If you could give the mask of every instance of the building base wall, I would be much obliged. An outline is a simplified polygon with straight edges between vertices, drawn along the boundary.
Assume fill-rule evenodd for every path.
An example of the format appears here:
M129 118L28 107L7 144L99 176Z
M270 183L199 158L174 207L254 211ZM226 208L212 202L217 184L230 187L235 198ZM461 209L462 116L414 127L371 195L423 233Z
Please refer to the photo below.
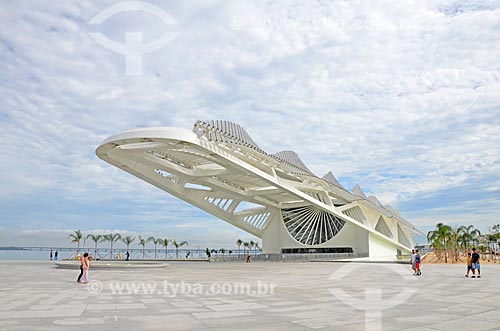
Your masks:
M382 261L387 260L389 261L396 260L398 251L396 246L386 241L374 234L369 233L369 258Z

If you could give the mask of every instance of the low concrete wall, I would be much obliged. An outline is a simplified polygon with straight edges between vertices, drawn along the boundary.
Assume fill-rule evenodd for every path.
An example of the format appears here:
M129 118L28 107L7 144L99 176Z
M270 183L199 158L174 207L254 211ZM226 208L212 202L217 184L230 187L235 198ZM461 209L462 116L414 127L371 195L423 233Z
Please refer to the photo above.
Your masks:
M91 261L90 266L91 269L134 269L138 268L143 269L160 268L164 268L168 266L168 263L162 262L157 262L143 261L139 262L129 261L115 261ZM80 261L62 261L60 262L56 262L55 265L57 268L64 269L80 269Z
M353 253L328 253L326 254L268 254L252 255L250 259L251 262L303 262L326 261L330 261L346 259L350 259L368 257L368 253L363 253L359 254ZM240 256L232 256L220 257L220 256L211 258L211 262L246 262L246 257L244 254Z

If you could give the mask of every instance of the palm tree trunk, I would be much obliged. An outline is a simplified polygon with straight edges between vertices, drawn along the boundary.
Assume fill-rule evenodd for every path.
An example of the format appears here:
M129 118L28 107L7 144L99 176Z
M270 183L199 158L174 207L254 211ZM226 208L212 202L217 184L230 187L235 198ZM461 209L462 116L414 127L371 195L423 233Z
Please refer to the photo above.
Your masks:
M444 249L445 259L445 263L447 263L447 251L446 242L446 238L444 241Z

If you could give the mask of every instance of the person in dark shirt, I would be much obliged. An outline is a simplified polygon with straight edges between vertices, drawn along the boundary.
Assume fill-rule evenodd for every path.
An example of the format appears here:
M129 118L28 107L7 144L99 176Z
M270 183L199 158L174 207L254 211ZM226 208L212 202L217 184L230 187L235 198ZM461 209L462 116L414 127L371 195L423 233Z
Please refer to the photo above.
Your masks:
M472 261L472 274L473 274L471 278L476 278L475 276L475 272L477 269L477 274L478 274L477 278L481 278L480 265L480 255L481 254L477 253L476 248L473 248L472 251L473 251L472 256L471 263Z
M83 267L84 265L84 257L80 257L80 273L77 279L77 282L80 283L83 276L84 271ZM80 256L79 253L78 256Z

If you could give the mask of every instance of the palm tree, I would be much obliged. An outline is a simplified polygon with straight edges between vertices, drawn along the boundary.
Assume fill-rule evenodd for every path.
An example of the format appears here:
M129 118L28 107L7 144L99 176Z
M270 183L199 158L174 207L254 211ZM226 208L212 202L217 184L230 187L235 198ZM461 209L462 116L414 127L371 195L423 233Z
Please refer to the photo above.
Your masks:
M157 246L160 242L163 239L159 238L156 238L152 236L148 238L147 241L148 243L149 241L153 242L154 246L154 257L156 260L157 256Z
M123 238L122 237L122 241L126 244L126 248L128 252L129 248L129 247L132 242L135 241L136 236L130 236L130 235Z
M495 224L489 229L491 233L492 237L491 240L492 238L493 248L492 246L493 254L493 259L494 263L496 263L497 257L497 253L500 242L500 224Z
M495 248L494 244L496 241L496 235L491 233L490 233L485 235L485 238L487 242L488 250L488 262L490 258L495 263L494 259L494 255L493 253Z
M238 247L238 256L240 256L240 248L242 244L243 246L243 241L240 239L239 238L236 242L236 243Z
M178 253L179 247L186 245L188 245L188 242L187 241L183 241L179 243L175 240L171 243L175 246L176 250L176 258L178 258Z
M432 244L430 245L439 252L442 250L444 250L445 263L447 263L447 255L448 243L451 230L451 227L442 223L437 223L436 230L428 232L427 237L428 241Z
M260 248L258 241L257 243L256 241L254 248L255 246L254 255L256 255L256 251L261 249Z
M498 224L491 227L494 229L495 237L495 252L494 250L495 262L497 259L497 252L500 245L500 224Z
M477 229L475 229L471 234L471 239L473 244L476 245L480 243L482 235L480 231Z
M143 238L139 235L139 243L138 243L141 247L142 245L142 251L143 259L145 259L145 246L147 242L147 240Z
M113 259L113 244L119 240L121 239L121 235L118 233L111 233L103 236L104 240L110 242L110 258Z
M255 246L255 243L252 239L249 243L249 247L250 253L251 255L251 251L254 246Z
M451 250L452 256L454 262L458 262L459 256L459 242L460 236L458 230L458 228L452 228L450 231L448 241L449 239L449 243L448 246Z
M89 239L90 238L95 244L94 257L97 258L97 244L103 240L103 236L99 234L99 235L90 234L85 238Z
M71 239L71 243L77 243L77 254L79 254L80 245L81 239L82 241L83 236L80 230L75 230L74 233L69 235L68 238Z
M160 239L160 243L165 249L165 258L168 258L168 246L171 242L172 244L172 240L166 238L164 239Z
M222 249L219 249L219 251L222 255L223 258L225 255L226 250L224 248L220 248Z
M465 248L467 252L469 249L469 245L475 241L477 241L478 238L481 234L479 230L474 228L474 225L471 225L467 226L461 226L458 228L458 232L460 236L460 238L461 244L465 245Z
M243 244L244 248L244 255L246 255L246 250L249 246L249 243L248 242L244 242Z
M488 239L487 235L481 235L475 239L477 244L475 245L478 246L479 251L483 252L483 254L485 254L487 250L488 244ZM474 238L473 241L474 243Z
M462 248L464 252L464 255L467 255L470 240L469 236L465 233L463 232L462 227L464 226L460 226L457 231L458 237L458 243L461 249Z

